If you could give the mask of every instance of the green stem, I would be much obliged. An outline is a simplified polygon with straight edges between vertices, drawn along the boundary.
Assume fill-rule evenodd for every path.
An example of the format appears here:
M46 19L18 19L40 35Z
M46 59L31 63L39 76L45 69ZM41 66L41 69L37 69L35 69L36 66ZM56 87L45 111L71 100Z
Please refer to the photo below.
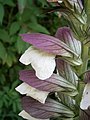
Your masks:
M81 83L82 79L84 82L84 76L83 72L84 74L87 70L88 58L88 49L89 49L86 45L82 44L82 56L81 54L82 62L83 62L81 66L79 67L78 68L78 75L83 77L79 78L81 79L81 81L78 81L78 89L79 93L76 97L76 101L78 104L79 106L82 96L82 92L84 87L84 83L82 81Z
M82 64L80 68L80 75L82 75L82 79L84 82L84 76L83 72L84 74L87 70L88 58L89 54L88 56L89 49L86 45L82 44L82 57L81 55L83 63ZM81 85L81 82L78 82L78 86L79 94L77 98L77 102L79 102L79 105L82 97L83 92L82 94L82 92L85 84L82 83ZM80 113L79 114L80 116Z
M84 73L87 69L88 59L88 53L89 49L86 45L82 45L82 60L83 62L80 68L80 74Z

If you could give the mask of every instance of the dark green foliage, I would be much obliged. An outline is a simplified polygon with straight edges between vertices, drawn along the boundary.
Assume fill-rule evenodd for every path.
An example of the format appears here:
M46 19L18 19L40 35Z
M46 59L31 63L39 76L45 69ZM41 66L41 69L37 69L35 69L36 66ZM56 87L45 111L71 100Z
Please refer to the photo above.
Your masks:
M20 99L20 95L15 91L15 87L19 85L18 75L18 71L21 70L23 65L20 64L18 60L19 60L20 55L24 52L29 45L22 41L21 42L21 37L20 39L19 34L29 32L39 32L47 34L51 34L54 35L56 30L61 24L63 21L63 25L66 24L63 19L58 19L58 18L57 14L53 13L50 14L45 11L50 7L49 3L46 2L46 0L4 0L0 0L0 120L23 120L18 115L21 109Z

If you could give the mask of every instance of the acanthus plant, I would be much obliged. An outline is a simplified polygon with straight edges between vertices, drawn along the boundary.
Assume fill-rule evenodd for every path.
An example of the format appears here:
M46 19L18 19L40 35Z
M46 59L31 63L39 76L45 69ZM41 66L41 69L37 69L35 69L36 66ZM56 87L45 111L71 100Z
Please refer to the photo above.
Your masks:
M20 112L19 115L26 119L33 120L48 120L52 119L59 120L78 120L80 119L85 120L89 120L90 118L89 105L90 107L90 73L88 69L88 64L90 56L89 49L90 44L89 39L89 19L88 14L90 10L88 10L88 4L90 4L90 2L87 0L83 6L82 3L80 0L69 1L71 0L57 0L59 12L63 15L70 24L70 26L66 27L62 27L58 28L57 33L56 31L55 37L48 35L40 33L28 33L22 34L20 35L23 41L24 41L30 44L30 46L20 58L20 62L26 65L32 64L31 65L33 69L23 70L20 71L19 75L20 80L24 82L16 88L17 91L26 96L22 98L22 103L23 111ZM49 3L53 0L48 0ZM83 91L84 88L84 93Z

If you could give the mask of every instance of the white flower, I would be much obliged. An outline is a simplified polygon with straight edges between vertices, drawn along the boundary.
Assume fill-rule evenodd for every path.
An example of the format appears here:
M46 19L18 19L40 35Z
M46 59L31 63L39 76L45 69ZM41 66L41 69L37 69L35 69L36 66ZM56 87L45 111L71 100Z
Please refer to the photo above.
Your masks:
M26 94L26 95L31 97L37 100L42 103L45 103L45 101L49 93L50 92L41 91L32 87L29 85L25 83L22 83L22 84L15 88L17 92L18 90L18 92L23 95Z
M24 119L31 120L50 120L48 119L38 119L34 118L27 113L27 112L23 110L23 111L20 112L19 115L20 116L24 118Z
M87 110L90 105L90 83L87 83L85 86L83 93L82 99L80 104L80 108L83 110Z
M64 1L62 0L46 0L49 2L55 2L62 3Z
M27 65L31 64L33 68L34 68L36 72L36 76L40 79L43 80L48 78L52 75L56 65L55 60L55 55L54 54L50 54L46 52L40 50L33 47L29 47L21 57L20 60L20 62L26 65Z

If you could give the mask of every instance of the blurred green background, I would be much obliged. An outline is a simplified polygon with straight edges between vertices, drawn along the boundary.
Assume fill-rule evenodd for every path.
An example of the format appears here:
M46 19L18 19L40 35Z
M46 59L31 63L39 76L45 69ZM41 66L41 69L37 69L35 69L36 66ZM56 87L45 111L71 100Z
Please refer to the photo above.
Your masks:
M42 33L54 35L57 28L66 24L63 18L59 19L58 20L58 15L55 13L47 13L47 11L52 5L46 2L46 0L0 0L0 120L22 120L22 118L18 116L18 114L21 110L20 95L19 93L15 91L15 87L19 85L20 83L18 76L19 69L20 70L25 68L25 66L20 63L19 62L19 58L24 51L28 48L29 44L27 44L20 39L19 34L29 32L40 32Z

